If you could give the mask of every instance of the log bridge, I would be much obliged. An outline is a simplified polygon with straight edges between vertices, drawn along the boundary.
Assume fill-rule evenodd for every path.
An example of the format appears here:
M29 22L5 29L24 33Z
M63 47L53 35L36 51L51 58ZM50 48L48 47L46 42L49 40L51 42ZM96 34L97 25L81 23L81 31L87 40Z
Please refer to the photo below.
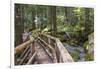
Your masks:
M15 47L14 53L15 57L15 65L21 65L36 64L41 64L56 63L63 63L70 62L74 62L73 58L71 57L67 50L63 45L59 39L55 37L53 37L49 35L39 34L38 37L34 38L32 37L31 36L29 40Z

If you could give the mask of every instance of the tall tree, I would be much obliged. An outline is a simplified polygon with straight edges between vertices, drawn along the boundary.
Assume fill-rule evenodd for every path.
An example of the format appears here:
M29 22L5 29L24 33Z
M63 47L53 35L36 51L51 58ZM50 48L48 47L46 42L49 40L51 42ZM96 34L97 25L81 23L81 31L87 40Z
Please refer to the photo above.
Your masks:
M36 29L35 20L35 10L33 10L32 13L32 23L33 29Z
M56 6L51 6L50 9L50 15L51 27L51 31L52 35L56 35L57 30L56 21Z
M24 20L23 15L24 17L23 5L17 4L15 4L15 46L16 46L22 43L23 42L22 35L24 31Z
M88 13L90 13L90 9L89 8L85 8L85 32L84 32L86 37L86 35L88 35L89 26L90 22L89 19L90 14Z
M84 8L80 10L84 11L84 14L82 14L81 18L80 22L81 21L82 24L83 22L82 26L83 24L84 28L82 35L83 33L84 40L87 40L88 39L88 35L92 33L94 30L94 25L92 20L95 18L91 18L91 14L93 17L93 14L91 10L91 8ZM82 17L83 17L83 18L82 19Z
M73 22L73 7L65 7L65 23L70 24L74 23Z

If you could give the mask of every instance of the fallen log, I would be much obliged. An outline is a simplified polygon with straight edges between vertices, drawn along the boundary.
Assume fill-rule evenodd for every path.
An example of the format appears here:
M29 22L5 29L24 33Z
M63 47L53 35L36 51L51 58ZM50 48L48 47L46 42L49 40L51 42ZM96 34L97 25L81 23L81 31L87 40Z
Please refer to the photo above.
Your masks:
M57 38L49 35L41 34L40 36L46 43L50 45L55 49L55 45L54 44L56 39ZM44 37L46 38L43 38Z
M35 45L36 49L34 49L38 52L37 53L35 60L39 63L37 64L44 64L53 63L49 56L48 56L46 52L38 42L36 40Z
M59 52L60 61L63 60L61 61L65 63L66 62L74 62L74 61L70 55L67 50L60 41L61 40L57 39L56 38L57 48Z
M43 48L46 52L52 61L53 61L52 55L46 48L43 44L43 42L42 44L39 40L38 42Z
M27 46L24 51L19 58L20 59L22 59L27 52L29 48L29 46Z
M24 63L25 60L28 56L30 52L29 50L28 50L25 55L22 59L19 64L20 64L20 65Z
M56 63L57 63L57 59L55 50L53 49L51 45L47 44L44 40L39 37L37 38L42 41L45 45L51 49L53 51L51 51L53 55L53 62Z
M31 57L27 63L27 65L32 63L33 59L34 59L37 52L35 52L32 57Z
M15 53L14 51L15 54L21 51L26 47L30 45L29 44L33 42L34 38L31 38L31 39L20 45L16 46L15 51L14 49Z
M52 50L54 50L52 46L48 44L42 39L39 37L38 38L39 40L43 42L46 46Z
M33 41L30 45L30 56L32 56L33 55L35 51L35 46Z

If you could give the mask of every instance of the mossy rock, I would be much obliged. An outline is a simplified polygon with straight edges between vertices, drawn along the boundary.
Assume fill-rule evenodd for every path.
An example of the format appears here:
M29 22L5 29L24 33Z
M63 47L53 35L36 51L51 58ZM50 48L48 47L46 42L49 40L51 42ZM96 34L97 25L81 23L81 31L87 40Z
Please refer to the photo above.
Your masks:
M85 56L85 61L93 61L94 59L94 58L93 54L87 53Z
M93 61L94 59L94 34L93 33L89 35L88 38L88 42L87 40L84 44L85 54L86 52L85 56L85 60L88 61Z

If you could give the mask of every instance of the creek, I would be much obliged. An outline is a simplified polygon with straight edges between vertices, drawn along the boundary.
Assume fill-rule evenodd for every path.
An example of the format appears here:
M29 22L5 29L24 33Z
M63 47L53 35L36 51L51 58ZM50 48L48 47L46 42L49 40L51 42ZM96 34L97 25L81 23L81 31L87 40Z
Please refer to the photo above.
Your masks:
M76 46L72 46L64 42L63 44L70 54L74 53L75 52L79 53L79 55L76 55L80 57L77 59L79 63L80 62L85 61L85 52L83 47L82 44ZM73 58L73 57L72 56L72 58Z

